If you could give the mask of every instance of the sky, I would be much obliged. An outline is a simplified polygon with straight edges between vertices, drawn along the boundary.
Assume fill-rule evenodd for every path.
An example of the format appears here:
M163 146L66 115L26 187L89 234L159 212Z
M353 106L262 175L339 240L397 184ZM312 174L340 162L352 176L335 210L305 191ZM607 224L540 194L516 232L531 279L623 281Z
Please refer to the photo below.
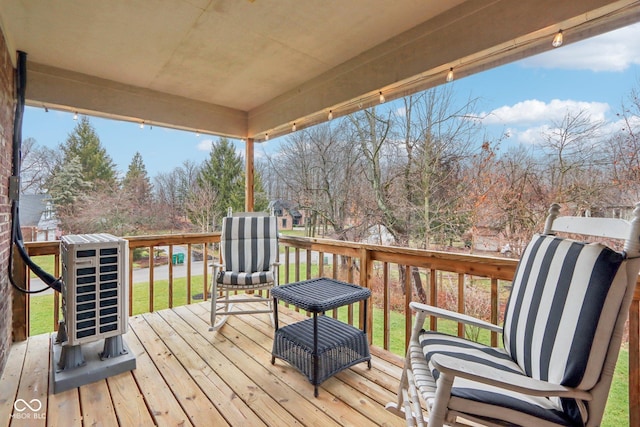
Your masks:
M545 53L451 82L455 96L463 102L470 97L479 98L477 113L482 116L490 132L507 133L511 144L535 144L541 142L541 132L548 128L553 121L560 121L567 112L587 111L593 121L604 120L608 131L614 131L622 127L616 114L622 111L623 102L629 104L629 96L632 90L640 91L640 23L573 44L565 38L565 45ZM170 172L187 160L199 163L208 158L211 144L217 137L153 126L140 129L139 124L91 117L90 121L102 143L121 174L125 173L135 153L140 151L150 178L162 172ZM76 125L70 113L26 106L23 121L22 139L34 138L39 146L55 148L65 141ZM255 145L255 157L275 152L285 136ZM239 152L244 150L244 142L232 140Z

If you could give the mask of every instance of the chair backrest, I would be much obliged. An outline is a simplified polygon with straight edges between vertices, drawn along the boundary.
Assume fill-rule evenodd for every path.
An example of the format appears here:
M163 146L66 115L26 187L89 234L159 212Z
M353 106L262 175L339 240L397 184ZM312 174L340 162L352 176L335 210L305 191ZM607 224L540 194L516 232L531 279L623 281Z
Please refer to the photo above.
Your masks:
M278 246L277 218L272 216L234 216L223 218L221 238L221 255L226 271L236 272L253 272L268 271L277 258Z
M604 380L607 392L612 378L604 378L602 374L605 363L615 365L620 345L622 331L640 269L640 204L637 204L632 222L614 219L571 217L558 217L559 205L552 206L543 235L536 235L528 245L517 267L505 313L503 342L506 349L517 364L531 377L584 390L591 390ZM554 236L557 231L625 240L624 252L617 252L600 243L586 243ZM566 412L577 419L585 419L586 404L563 398L562 403Z

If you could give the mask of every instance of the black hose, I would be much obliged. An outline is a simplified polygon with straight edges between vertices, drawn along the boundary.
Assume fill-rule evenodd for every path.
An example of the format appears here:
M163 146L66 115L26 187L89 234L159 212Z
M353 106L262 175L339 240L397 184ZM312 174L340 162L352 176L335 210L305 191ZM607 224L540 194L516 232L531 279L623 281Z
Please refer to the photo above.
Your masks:
M61 278L56 278L42 269L30 258L25 247L20 227L19 214L19 184L21 161L22 123L24 112L26 85L26 53L18 50L16 77L17 100L14 118L12 153L12 176L10 180L10 195L12 202L11 210L12 214L11 242L9 260L9 278L10 282L15 288L24 293L37 293L42 292L50 288L60 292L62 287L62 282ZM14 246L25 263L31 270L35 274L48 286L45 288L33 291L23 288L15 282L13 275L13 270Z

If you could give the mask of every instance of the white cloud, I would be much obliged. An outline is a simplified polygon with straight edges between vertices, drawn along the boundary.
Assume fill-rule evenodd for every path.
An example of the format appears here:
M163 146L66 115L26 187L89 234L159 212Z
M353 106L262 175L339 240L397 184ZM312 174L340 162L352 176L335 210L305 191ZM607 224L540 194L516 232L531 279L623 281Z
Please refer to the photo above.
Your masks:
M511 106L503 106L495 109L488 113L484 112L481 115L483 123L489 125L493 124L516 125L533 124L543 122L549 122L561 120L568 113L577 113L581 111L587 111L593 121L600 121L605 119L605 114L610 108L607 103L554 99L548 103L534 99L519 102Z
M197 145L197 150L201 151L205 151L207 152L211 151L213 140L209 139L202 139Z
M548 132L549 132L550 126L546 124L542 125L528 128L522 130L509 128L510 139L519 143L530 145L536 145L542 142L542 136Z
M636 24L607 33L572 44L567 44L559 48L522 60L521 65L528 67L537 67L575 70L608 71L623 71L627 69L633 64L640 64L640 43L636 42L640 39L640 24ZM565 38L565 42L571 42L569 33Z

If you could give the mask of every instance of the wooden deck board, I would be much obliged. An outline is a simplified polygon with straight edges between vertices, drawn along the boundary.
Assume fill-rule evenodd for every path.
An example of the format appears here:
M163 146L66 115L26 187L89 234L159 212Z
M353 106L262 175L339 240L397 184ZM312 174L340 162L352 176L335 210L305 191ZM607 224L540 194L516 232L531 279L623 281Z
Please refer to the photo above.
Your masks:
M15 411L19 411L18 406L26 409L19 413L25 417L13 418L11 425L22 426L45 426L48 400L49 364L49 335L39 335L29 339L16 400L14 415L20 415ZM24 408L27 402L30 407Z
M209 303L201 303L132 317L125 341L136 356L137 366L135 370L55 395L49 393L49 335L31 337L27 342L13 344L1 379L0 398L0 426L40 425L44 426L117 425L207 426L212 425L274 426L291 425L320 426L404 425L404 421L384 410L385 403L394 400L401 370L402 358L374 348L371 369L367 369L366 363L359 364L332 377L321 385L318 399L313 397L313 387L301 373L280 359L271 365L273 332L268 315L261 314L230 317L227 324L217 332L208 331ZM39 418L26 420L11 416L16 413L13 406L16 399L41 399L43 407ZM282 308L280 312L280 326L302 319L301 314Z
M14 408L14 403L16 400L17 391L20 383L20 379L24 362L24 358L27 350L27 341L23 341L12 346L11 350L0 380L0 426L4 427L9 425Z

